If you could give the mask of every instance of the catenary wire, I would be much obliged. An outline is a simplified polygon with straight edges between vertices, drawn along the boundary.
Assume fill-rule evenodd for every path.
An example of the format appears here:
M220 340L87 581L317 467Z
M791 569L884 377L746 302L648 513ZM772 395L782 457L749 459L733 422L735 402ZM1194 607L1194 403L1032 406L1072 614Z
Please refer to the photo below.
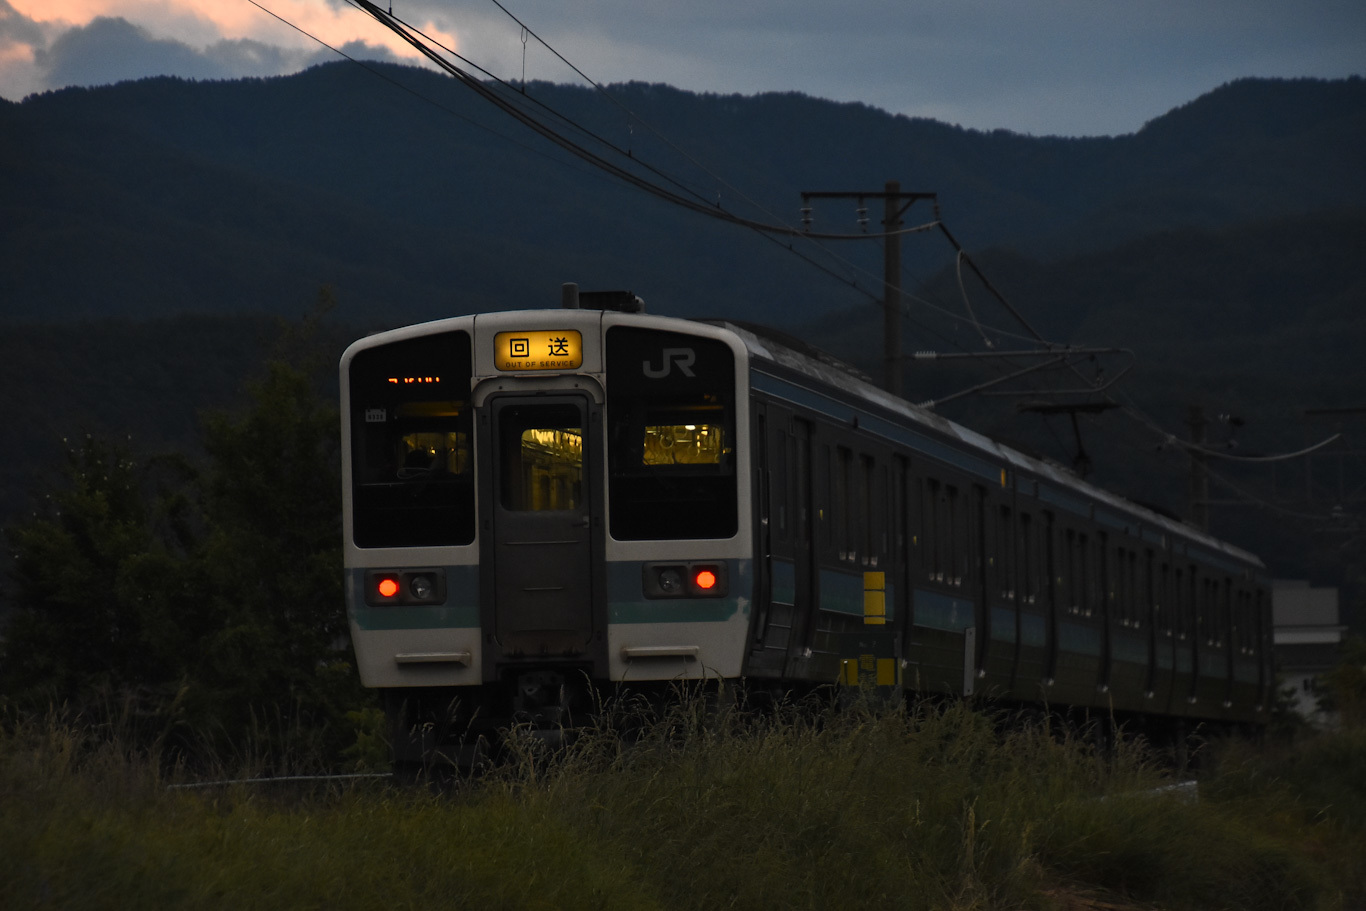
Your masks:
M956 250L960 269L964 261L989 291L1031 335L1033 340L1064 354L1068 348L1046 340L991 283L971 259L941 220L878 234L829 234L808 232L789 225L764 223L729 212L717 204L702 201L701 196L674 179L546 106L542 107L566 123L688 193L698 197L694 200L660 187L617 165L555 131L516 107L469 74L442 57L413 35L422 37L506 87L507 83L450 49L367 0L346 0L349 4L367 13L387 27L430 61L525 126L589 164L660 198L695 212L755 230L776 241L776 235L813 240L871 239L896 234L917 234L937 227ZM430 103L436 103L317 38L253 0L248 0L255 6L388 81ZM1274 461L1300 457L1331 442L1334 437L1301 452L1265 457L1237 457L1211 450L1210 454L1235 460L1256 461ZM609 94L494 0L495 4L583 78L610 98ZM1125 406L1127 412L1164 439L1181 441L1131 406ZM964 288L964 301L971 319L986 343L991 346L968 301ZM916 296L910 299L952 315L948 310ZM803 256L809 262L836 278L840 278L834 272ZM858 287L857 283L843 280L851 287L876 300L870 293ZM719 182L723 182L689 156L689 160ZM436 106L468 122L468 118L438 104ZM657 134L650 126L623 107L633 118ZM1014 335L994 326L997 334ZM473 124L500 136L504 135L478 124ZM802 256L789 244L785 249Z

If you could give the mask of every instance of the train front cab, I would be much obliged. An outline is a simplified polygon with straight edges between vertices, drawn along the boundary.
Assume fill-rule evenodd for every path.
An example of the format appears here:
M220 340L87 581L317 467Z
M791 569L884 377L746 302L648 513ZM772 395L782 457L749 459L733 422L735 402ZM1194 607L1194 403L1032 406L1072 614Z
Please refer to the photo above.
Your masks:
M746 496L748 408L743 348L723 331L669 320L599 311L549 310L487 314L399 330L357 342L343 357L345 520L348 611L362 683L383 690L399 761L428 757L443 742L466 738L468 725L525 721L551 728L583 720L604 685L739 675L749 615L751 516L740 504Z

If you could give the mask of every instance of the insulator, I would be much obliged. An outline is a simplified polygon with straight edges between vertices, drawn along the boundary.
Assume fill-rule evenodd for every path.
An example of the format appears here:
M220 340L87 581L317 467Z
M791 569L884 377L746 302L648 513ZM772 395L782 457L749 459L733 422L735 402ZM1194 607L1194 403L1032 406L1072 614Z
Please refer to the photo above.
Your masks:
M812 223L812 208L809 206L803 206L801 209L802 224L808 229Z

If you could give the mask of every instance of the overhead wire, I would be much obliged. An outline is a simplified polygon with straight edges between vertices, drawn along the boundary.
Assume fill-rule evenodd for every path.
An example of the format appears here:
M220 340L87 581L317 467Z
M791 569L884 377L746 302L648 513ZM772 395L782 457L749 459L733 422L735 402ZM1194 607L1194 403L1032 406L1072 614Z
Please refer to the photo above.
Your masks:
M1028 338L1065 357L1068 347L1046 340L990 281L940 219L906 228L874 234L831 234L800 229L780 221L771 224L741 216L707 200L695 190L536 99L514 89L507 82L369 0L346 0L349 4L376 19L438 67L526 127L594 168L680 207L755 231L874 301L881 299L791 246L781 244L777 237L801 238L807 241L865 239L920 233L937 228L955 249L959 284L968 315L987 348L995 348L973 309L961 277L964 262L989 292L1029 334ZM678 189L678 193L660 186L616 164L547 126L436 52L424 42L429 42L514 93L514 97L527 98L557 119ZM703 172L767 215L772 214L716 175L625 106L550 45L497 0L491 2L587 82ZM384 80L454 116L504 139L511 138L439 104L300 28L254 0L248 2ZM1123 405L1125 412L1165 440L1181 442L1184 448L1192 448L1131 405ZM1335 436L1301 452L1265 457L1239 457L1208 450L1209 455L1242 461L1276 461L1301 457L1332 442ZM951 311L914 294L906 298L952 317ZM994 326L991 331L1006 337L1027 338ZM869 271L843 260L850 269L872 275ZM1075 366L1063 364L1077 373ZM905 302L902 311L910 312Z
M252 5L322 46L403 92L473 127L519 147L528 153L563 166L574 166L580 173L592 175L594 171L576 167L573 162L554 157L486 124L479 122L403 83L363 60L353 56L276 13L256 0L246 0Z
M365 0L346 0L350 5L380 21L440 68L471 88L483 88L481 83L447 63L403 30L408 29L495 82L515 92L515 97L527 98L557 119L695 197L697 205L682 201L687 208L746 227L871 301L880 302L884 296L875 295L856 280L840 274L790 243L786 244L773 235L799 238L813 243L824 240L882 239L890 234L909 235L943 228L942 221L936 220L890 232L849 234L812 232L785 223L767 224L742 218L708 202L702 194L685 186L680 182L542 102L516 90L505 81L473 61L432 38L420 29ZM542 152L475 121L433 100L330 44L254 0L247 0L253 5L316 42L398 88L478 128L512 142L537 155L549 158ZM762 206L714 173L625 106L601 85L589 77L502 5L494 0L495 4L523 29L606 97L705 173L741 198L763 210ZM554 137L539 129L527 118L510 109L511 102L482 91L481 95L514 118L554 141ZM837 255L817 243L822 252L853 272L868 276L872 284L883 285L883 280L858 264ZM903 291L902 311L905 315L913 316L908 302L917 303L950 316L955 316L949 308ZM625 176L620 170L603 166L603 162L580 154L574 149L557 142L586 162L613 177L621 178ZM660 195L649 183L636 183L642 189ZM935 332L939 337L963 350L968 350ZM1013 335L998 327L991 327L998 334ZM666 201L681 201L665 193Z
M387 12L369 0L345 0L351 5L365 12L392 31L430 61L534 132L573 154L636 187L674 204L709 217L776 235L830 240L869 236L882 237L886 234L861 235L814 234L787 224L761 222L727 210L719 204L683 195L660 186L619 165L553 129L519 108L516 102L501 95L432 49L432 45L481 72L500 85L511 88L507 83L397 16ZM575 124L575 128L583 131L595 141L693 196L699 196L648 163L642 163L612 142ZM904 234L917 233L937 226L936 221L887 233ZM534 102L568 124L574 123L546 105ZM514 96L521 95L512 88Z
M390 76L378 69L336 47L282 16L255 0L248 0L252 5L286 25L380 79L441 111L521 148L529 153L563 166L570 166L573 162L551 156L491 127L471 119ZM842 284L872 300L878 299L865 289L802 251L790 245L784 246L781 241L764 232L758 232L764 239L781 247ZM595 169L590 169L586 174L601 173ZM482 72L488 72L475 64L470 64ZM608 179L608 175L603 175L603 179Z
M937 220L893 231L874 234L841 234L812 232L784 223L765 223L743 218L707 201L706 197L625 150L540 101L518 92L511 101L500 99L480 83L449 64L404 30L409 30L507 88L512 89L505 81L427 35L420 29L389 13L384 12L368 0L346 0L354 7L365 12L396 33L435 64L526 125L589 163L656 195L695 211L747 227L871 300L881 299L790 244L784 245L776 235L810 241L882 238L889 234L906 235L929 231L942 226ZM693 196L696 201L680 200L672 193L629 178L624 170L615 167L567 139L540 129L537 122L510 109L517 96L525 97L560 121ZM496 4L518 25L615 104L709 176L770 216L777 218L670 141L575 66L524 23L500 4ZM872 273L822 247L822 252L856 272Z
M697 201L689 200L642 180L553 131L531 118L521 114L480 83L450 64L412 36L418 35L455 57L469 64L502 85L507 83L426 35L422 31L389 12L384 12L370 0L346 0L364 11L397 34L426 57L537 132L571 152L648 192L691 210L750 228L774 240L776 235L802 238L806 240L858 240L919 233L937 228L988 290L1033 337L1050 349L1063 347L1044 339L992 284L971 259L941 219L910 227L878 233L834 234L798 229L785 223L763 223L737 215L703 200L700 194L693 193ZM690 155L680 149L614 97L497 0L491 1L514 22L581 77L635 120L653 132L710 177L730 189L734 189ZM623 155L634 163L641 164L638 158L598 135L582 128L572 120L538 101L541 107L562 121L580 130L618 155ZM652 166L645 164L646 169L684 190L682 184ZM847 285L857 289L857 284L846 281ZM743 198L752 203L744 194L736 191ZM797 252L790 244L786 249Z

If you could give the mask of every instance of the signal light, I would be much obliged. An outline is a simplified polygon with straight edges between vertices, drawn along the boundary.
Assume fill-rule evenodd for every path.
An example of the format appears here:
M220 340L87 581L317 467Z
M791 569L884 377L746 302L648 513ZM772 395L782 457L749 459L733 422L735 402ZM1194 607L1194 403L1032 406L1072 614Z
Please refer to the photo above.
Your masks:
M705 591L709 591L715 587L717 583L717 578L715 573L708 569L704 569L697 572L693 579L695 586Z
M393 577L382 577L377 584L377 590L381 597L388 599L395 597L399 593L400 589L398 580Z

